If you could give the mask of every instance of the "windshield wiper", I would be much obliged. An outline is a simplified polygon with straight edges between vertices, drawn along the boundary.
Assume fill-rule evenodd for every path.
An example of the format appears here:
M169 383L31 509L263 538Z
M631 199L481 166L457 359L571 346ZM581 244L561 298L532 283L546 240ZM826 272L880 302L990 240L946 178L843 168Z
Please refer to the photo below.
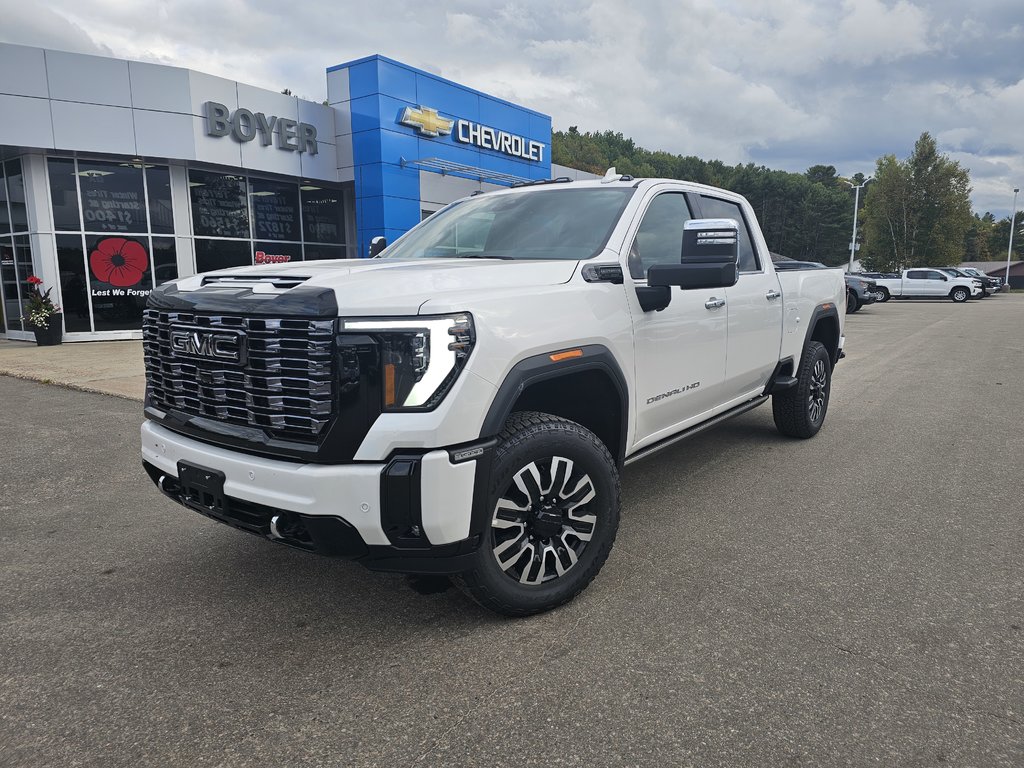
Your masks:
M513 260L515 257L504 255L478 254L470 254L466 255L457 255L450 258L475 259L490 259Z

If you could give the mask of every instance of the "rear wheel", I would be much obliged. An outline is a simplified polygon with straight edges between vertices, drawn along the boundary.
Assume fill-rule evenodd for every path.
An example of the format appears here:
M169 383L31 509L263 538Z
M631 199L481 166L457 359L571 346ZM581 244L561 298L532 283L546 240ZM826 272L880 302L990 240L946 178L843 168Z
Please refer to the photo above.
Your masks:
M883 287L878 289L879 298L878 300L883 303L888 301L891 297L889 290Z
M832 367L831 359L826 349L820 342L810 340L805 347L797 375L797 385L791 389L772 395L773 417L778 430L784 435L806 439L815 435L823 425L829 402Z
M572 599L596 577L613 545L619 521L619 479L616 465L604 444L591 432L575 422L542 413L518 411L509 418L495 451L489 500L490 524L474 557L473 567L455 579L461 588L481 605L504 615L523 616L549 610Z
M970 293L967 288L960 286L953 288L949 295L954 302L961 303L966 302L970 297Z

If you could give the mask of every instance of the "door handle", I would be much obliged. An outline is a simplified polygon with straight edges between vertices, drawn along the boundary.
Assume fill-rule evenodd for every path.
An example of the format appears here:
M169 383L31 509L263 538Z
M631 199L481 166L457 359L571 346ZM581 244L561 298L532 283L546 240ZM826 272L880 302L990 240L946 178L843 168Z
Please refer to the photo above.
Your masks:
M726 304L726 300L713 297L705 302L705 307L710 310L720 308Z
M781 293L774 289L770 289L766 294L766 298L770 301L774 300L781 297Z

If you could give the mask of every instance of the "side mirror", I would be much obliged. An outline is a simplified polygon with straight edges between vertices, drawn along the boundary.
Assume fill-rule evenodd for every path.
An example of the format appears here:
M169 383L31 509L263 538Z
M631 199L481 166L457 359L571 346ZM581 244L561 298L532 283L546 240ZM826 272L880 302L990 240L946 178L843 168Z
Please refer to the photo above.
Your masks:
M739 225L735 219L696 219L685 222L684 227L680 264L657 264L650 267L647 274L648 286L676 286L685 289L720 288L735 285L738 279L738 237Z
M369 257L374 258L383 251L387 246L387 241L385 237L381 236L375 236L371 241L369 251Z

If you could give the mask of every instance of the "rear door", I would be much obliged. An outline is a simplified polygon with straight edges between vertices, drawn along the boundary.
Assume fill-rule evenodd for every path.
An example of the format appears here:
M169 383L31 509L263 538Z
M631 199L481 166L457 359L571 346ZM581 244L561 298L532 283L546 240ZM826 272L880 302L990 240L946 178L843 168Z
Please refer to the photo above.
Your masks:
M703 218L733 218L739 223L739 278L737 284L725 290L728 309L728 345L723 402L764 387L779 361L783 322L783 301L778 277L755 247L751 227L755 223L748 220L741 206L736 202L711 195L702 195L699 202Z

